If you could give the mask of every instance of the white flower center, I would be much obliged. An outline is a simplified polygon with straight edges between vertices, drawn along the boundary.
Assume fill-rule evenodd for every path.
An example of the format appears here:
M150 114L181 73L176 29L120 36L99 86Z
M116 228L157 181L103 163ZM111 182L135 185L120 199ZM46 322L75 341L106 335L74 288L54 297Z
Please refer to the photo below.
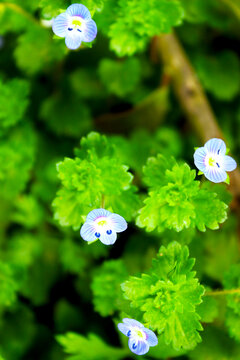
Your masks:
M222 156L217 154L213 154L209 153L209 155L208 153L205 159L205 165L208 167L218 169L222 167Z
M137 340L146 340L147 338L147 336L145 332L139 328L137 327L135 327L131 329L131 336L135 338Z
M79 16L72 16L69 22L68 27L68 31L71 32L77 32L82 33L85 29L85 23L84 19Z
M108 217L103 216L95 219L94 224L95 230L100 233L102 233L112 229L113 228L112 223Z

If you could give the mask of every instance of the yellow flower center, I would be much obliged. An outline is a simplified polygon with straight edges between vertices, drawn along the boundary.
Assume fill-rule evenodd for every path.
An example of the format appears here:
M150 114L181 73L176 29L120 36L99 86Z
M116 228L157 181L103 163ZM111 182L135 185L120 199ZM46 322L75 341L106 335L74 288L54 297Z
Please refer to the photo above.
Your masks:
M214 159L211 157L209 157L208 163L209 161L209 166L214 167L216 162L215 159Z
M79 20L75 19L72 21L72 25L78 26L82 26L80 25L82 24Z
M145 338L142 332L143 331L137 330L136 332L138 337L143 338Z
M99 226L103 226L107 224L107 221L106 220L102 220L97 223Z

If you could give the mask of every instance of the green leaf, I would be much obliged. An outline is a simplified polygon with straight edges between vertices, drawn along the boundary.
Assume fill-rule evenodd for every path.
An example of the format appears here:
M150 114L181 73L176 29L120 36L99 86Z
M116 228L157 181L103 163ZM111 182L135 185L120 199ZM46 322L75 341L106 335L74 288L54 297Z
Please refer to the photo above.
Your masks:
M55 218L59 221L62 226L71 226L77 230L83 222L87 214L92 210L102 206L102 200L104 196L105 207L111 211L116 212L126 218L126 220L130 220L139 207L139 201L136 193L136 187L131 185L133 175L128 171L128 167L122 164L115 155L115 148L108 142L107 138L96 133L90 133L86 138L82 138L81 143L81 149L76 150L77 158L73 159L66 158L65 160L57 165L58 174L63 186L58 192L53 204L55 211Z
M3 82L0 78L0 133L19 122L23 117L29 103L28 97L30 89L29 83L25 80L15 78L7 82ZM11 101L8 100L11 99Z
M203 246L203 257L201 260L202 267L204 274L218 282L222 282L223 280L224 273L229 270L230 266L238 261L239 261L240 257L238 244L237 229L236 221L234 218L230 217L228 221L218 230L217 237L214 231L207 231L203 237L198 236L195 241Z
M203 296L202 299L202 303L197 307L197 311L200 316L201 320L201 322L206 323L211 323L218 315L218 304L215 298L211 296Z
M102 59L99 65L99 72L100 78L109 93L117 96L122 97L126 96L134 91L140 82L141 74L141 68L139 60L136 58L129 58L120 62L105 58L106 59Z
M185 14L185 18L189 21L193 23L205 23L209 26L214 28L228 30L233 24L233 18L231 13L226 11L227 9L226 5L223 1L214 0L208 1L210 0L181 0L181 5L183 6Z
M18 287L18 283L14 277L14 273L13 269L9 264L5 263L2 261L0 261L0 305L4 307L8 307L12 305L16 302L17 298L16 291L17 293Z
M43 14L49 15L47 16L50 18L59 15L59 9L64 9L66 6L67 5L65 0L54 0L50 2L47 0L40 0L39 2L39 6L42 10Z
M236 97L240 89L240 85L238 80L240 76L240 65L239 60L237 56L234 52L230 51L225 51L212 56L206 56L199 54L198 55L195 62L197 72L199 77L202 82L203 86L217 98L221 100L229 101Z
M161 334L166 344L172 346L175 350L184 349L193 349L201 339L198 330L203 330L199 321L200 317L196 311L196 306L200 304L204 289L194 277L195 273L191 271L194 264L194 259L188 258L189 254L187 246L182 247L177 242L173 242L166 247L161 247L156 259L153 260L152 267L147 274L142 274L141 277L131 277L122 286L126 298L131 301L131 306L142 311L143 315L143 320L147 326Z
M232 309L227 309L226 316L226 326L227 326L230 337L231 337L240 342L240 335L239 331L240 325L240 317L239 313L234 312Z
M202 337L202 342L188 355L191 360L217 360L215 359L222 360L238 360L240 356L240 347L234 341L230 339L224 331L215 327L211 326L207 326L204 331Z
M20 195L16 200L14 205L15 207L14 211L11 217L13 222L17 223L22 225L28 229L31 229L36 227L42 222L43 218L43 210L40 204L37 200L36 198L31 195Z
M25 187L28 180L30 176L30 170L33 164L35 152L35 135L31 127L27 124L20 128L16 128L6 137L1 141L0 148L0 196L3 198L9 199L13 198L19 194Z
M171 128L161 126L155 133L151 133L143 129L134 131L128 139L124 138L120 136L113 136L111 139L116 148L117 154L122 160L122 161L128 165L142 177L143 166L146 164L147 160L150 156L156 156L157 154L161 154L168 158L174 156L178 157L182 151L182 144L181 139L178 132Z
M51 34L48 29L38 26L31 26L30 30L21 35L18 39L18 44L16 48L14 53L18 67L25 72L30 75L32 75L44 69L53 65L56 61L60 61L66 53L66 46L63 40L53 40Z
M30 233L22 233L22 232L13 236L8 243L4 258L12 265L13 265L15 269L20 267L24 269L28 269L37 259L42 253L42 244L37 237ZM18 280L19 282L19 277Z
M40 115L43 120L48 128L55 133L59 135L63 135L75 137L80 138L78 137L92 129L92 122L90 110L88 106L73 95L73 94L66 96L63 94L57 94L47 98L43 103L40 111Z
M144 49L147 43L153 35L158 35L162 33L166 33L170 32L172 27L180 24L183 16L183 10L179 2L174 0L170 1L166 0L151 0L147 2L143 0L135 0L131 1L125 0L119 0L119 7L116 22L111 25L108 34L110 38L110 46L119 56L132 55L136 52Z
M75 274L83 274L88 262L88 260L85 255L81 246L70 239L65 239L61 242L59 250L60 254L60 260L62 264L65 271Z
M59 343L63 346L65 352L70 355L65 360L83 360L81 359L88 360L116 360L125 358L126 354L127 354L126 350L110 346L104 342L101 338L94 334L90 334L86 337L70 332L64 335L58 335L56 338Z
M113 315L115 311L121 310L123 302L124 302L120 285L125 281L128 276L128 272L122 260L110 260L105 262L100 268L95 271L95 275L92 282L91 286L93 293L93 300L95 311L99 312L101 316L106 316Z
M225 222L227 215L226 211L227 205L218 199L215 193L205 189L201 189L199 181L194 180L196 175L195 170L191 170L187 164L178 165L172 157L167 159L158 154L157 158L149 158L147 164L144 168L144 179L146 183L150 188L149 195L144 201L145 205L139 212L140 214L137 219L136 224L140 227L146 227L147 232L156 229L161 232L165 229L173 229L180 232L183 228L196 227L201 231L205 231L207 227L211 229L219 229L219 223Z
M239 317L240 315L240 264L235 264L231 266L229 270L225 273L223 283L224 287L226 290L237 289L235 293L227 295L227 303L228 307L234 311L234 313L238 314Z

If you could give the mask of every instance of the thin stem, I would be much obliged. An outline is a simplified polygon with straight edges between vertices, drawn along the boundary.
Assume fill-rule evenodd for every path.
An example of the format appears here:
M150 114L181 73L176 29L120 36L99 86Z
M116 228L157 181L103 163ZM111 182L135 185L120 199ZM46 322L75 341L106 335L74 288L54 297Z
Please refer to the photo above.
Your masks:
M233 294L240 294L240 289L231 289L227 290L222 290L212 291L208 291L203 295L206 296L219 296Z
M211 108L202 86L199 81L193 68L181 44L178 40L174 33L156 37L155 43L158 49L160 57L165 68L165 69L170 75L175 93L190 125L202 142L203 144L211 138L220 138L224 139L222 132L215 116ZM238 169L230 173L231 182L230 183L230 190L234 196L235 200L234 204L235 208L240 208L240 172Z
M101 208L104 209L105 207L105 197L103 193L102 195L101 204Z
M3 8L7 8L11 9L19 14L23 15L27 19L35 24L39 25L38 21L29 13L19 6L15 4L11 3L4 3L0 4L0 11L3 10L5 9Z

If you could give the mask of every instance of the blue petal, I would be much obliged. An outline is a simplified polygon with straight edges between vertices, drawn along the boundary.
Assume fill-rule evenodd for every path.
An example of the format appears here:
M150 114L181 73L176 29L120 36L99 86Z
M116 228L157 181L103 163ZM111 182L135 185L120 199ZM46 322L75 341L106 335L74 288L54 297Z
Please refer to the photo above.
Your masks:
M89 213L87 216L86 221L94 221L97 219L95 218L102 217L107 217L111 215L112 213L104 209L100 208L101 209L95 209L90 212Z
M130 337L128 343L130 350L134 353L138 355L142 355L146 354L149 350L149 346L147 342L145 341L136 340L136 339Z
M62 13L53 20L53 22L52 29L55 34L60 37L65 37L67 32L68 24L68 15L67 17L66 13Z
M204 146L209 152L216 154L226 154L226 147L225 143L222 139L214 138L206 142Z
M131 329L129 328L132 328L127 325L122 323L120 323L117 325L119 330L125 335L128 336L128 334Z
M80 234L82 238L86 241L92 241L96 240L95 232L95 228L90 224L86 222L85 222L81 228L80 230Z
M100 237L100 241L104 244L106 245L110 245L114 244L117 238L117 235L115 231L114 231L109 235L105 233L102 233Z
M124 318L123 321L123 323L131 327L138 327L143 329L144 327L141 323L136 320L127 318Z
M85 6L81 4L73 4L67 8L66 13L70 15L71 16L79 16L84 19L86 20L90 20L91 19L91 15L89 11L86 6Z
M231 157L227 155L225 157L224 155L223 162L223 166L225 171L232 171L236 169L237 165L236 161Z
M72 50L75 50L80 47L82 39L81 34L74 31L68 31L66 35L65 42L67 47Z
M200 171L205 172L206 170L205 160L207 153L206 149L203 147L199 147L195 152L193 156L194 158L194 163L195 165Z
M111 220L113 224L114 230L117 232L121 232L126 230L127 228L127 223L125 219L121 216L117 214L111 214L109 217Z
M154 332L148 329L144 328L144 332L146 333L147 337L147 339L146 340L149 346L156 346L158 343L158 339Z
M88 21L87 21L84 27L83 35L83 39L81 39L85 42L90 42L94 40L97 34L97 28L96 23L92 20Z
M218 183L223 182L225 181L227 177L227 173L221 168L220 169L214 168L209 167L204 174L208 180L213 181L211 182Z

